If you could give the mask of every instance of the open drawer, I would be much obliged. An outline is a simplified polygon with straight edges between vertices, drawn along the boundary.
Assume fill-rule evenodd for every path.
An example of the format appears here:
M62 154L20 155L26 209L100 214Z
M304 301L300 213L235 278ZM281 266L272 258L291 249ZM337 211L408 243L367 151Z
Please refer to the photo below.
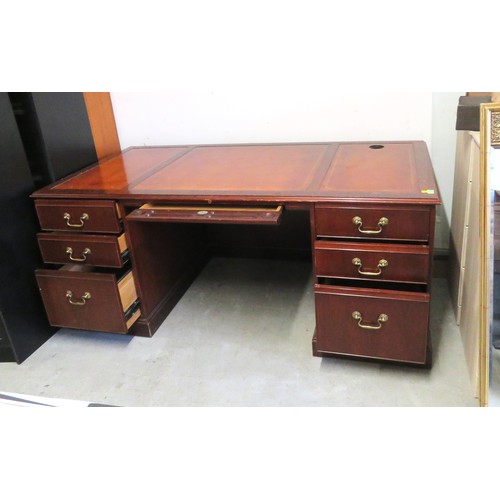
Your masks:
M51 233L38 233L37 237L42 256L45 263L58 264L85 263L85 265L94 266L120 268L129 260L129 253L125 233L118 236L114 235L108 235L74 234L66 232L63 233L53 232Z
M131 270L120 273L100 272L96 269L81 265L71 264L56 270L40 269L35 271L37 280L49 321L52 326L126 334L141 314L133 274Z
M260 207L252 206L244 207L226 206L222 205L216 206L194 206L172 205L161 205L145 204L132 212L127 216L127 220L140 221L179 222L204 223L248 224L267 225L276 225L280 223L283 209L282 205L271 207Z
M121 217L118 206L115 201L103 200L49 200L41 199L35 201L35 207L39 220L41 229L45 231L67 231L89 233L110 233L114 234L121 233L122 229L120 221Z

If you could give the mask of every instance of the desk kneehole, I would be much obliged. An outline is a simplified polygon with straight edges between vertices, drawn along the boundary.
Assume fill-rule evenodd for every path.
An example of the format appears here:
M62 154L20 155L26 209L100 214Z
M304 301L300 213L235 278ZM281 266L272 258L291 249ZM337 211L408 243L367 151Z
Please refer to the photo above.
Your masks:
M66 265L56 270L40 269L36 271L36 277L50 324L54 326L126 334L141 314L137 292L132 271L128 269L122 273L101 272L96 268L76 264Z

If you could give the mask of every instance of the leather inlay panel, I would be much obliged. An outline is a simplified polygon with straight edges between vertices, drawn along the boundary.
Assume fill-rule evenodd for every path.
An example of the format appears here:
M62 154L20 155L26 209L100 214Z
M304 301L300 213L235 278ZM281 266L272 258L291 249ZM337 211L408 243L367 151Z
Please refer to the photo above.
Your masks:
M131 184L141 179L144 175L153 171L163 163L174 157L188 148L177 147L173 148L160 148L136 148L125 151L120 155L98 163L96 166L55 185L52 189L57 190L88 190L107 191L109 192L127 190Z
M309 188L329 145L266 145L264 146L240 146L198 147L135 186L131 192L146 192L157 193L161 192L218 193L226 192L235 193L303 192Z
M365 144L341 144L338 149L320 189L323 192L328 191L348 194L369 192L384 194L396 192L413 196L418 196L421 190L418 181L412 143L397 143L380 145L367 143Z

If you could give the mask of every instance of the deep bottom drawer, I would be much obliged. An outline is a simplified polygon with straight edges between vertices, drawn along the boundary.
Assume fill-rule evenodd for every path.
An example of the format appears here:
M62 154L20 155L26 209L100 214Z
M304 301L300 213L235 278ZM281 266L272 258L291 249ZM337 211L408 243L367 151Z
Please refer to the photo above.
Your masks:
M36 270L36 277L50 324L54 326L126 334L141 314L133 274L129 271L119 277L113 273L95 272L89 272L89 268L81 265L67 265L58 270Z
M426 365L429 321L429 295L424 293L397 292L340 287L317 286L315 296L317 328L316 332L315 353L319 355L324 354L337 354Z

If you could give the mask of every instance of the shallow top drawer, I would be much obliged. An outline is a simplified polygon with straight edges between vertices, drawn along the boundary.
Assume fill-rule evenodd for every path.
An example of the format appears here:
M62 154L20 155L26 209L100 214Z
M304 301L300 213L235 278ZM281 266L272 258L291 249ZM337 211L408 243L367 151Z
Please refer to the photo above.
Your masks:
M35 205L41 227L44 230L67 231L102 233L117 233L121 232L121 226L119 217L117 204L113 201L97 201L51 200L36 200Z
M431 215L431 208L415 206L407 207L377 206L343 206L315 205L315 231L317 237L327 237L370 240L368 239L400 241L417 241L426 242L430 241Z

